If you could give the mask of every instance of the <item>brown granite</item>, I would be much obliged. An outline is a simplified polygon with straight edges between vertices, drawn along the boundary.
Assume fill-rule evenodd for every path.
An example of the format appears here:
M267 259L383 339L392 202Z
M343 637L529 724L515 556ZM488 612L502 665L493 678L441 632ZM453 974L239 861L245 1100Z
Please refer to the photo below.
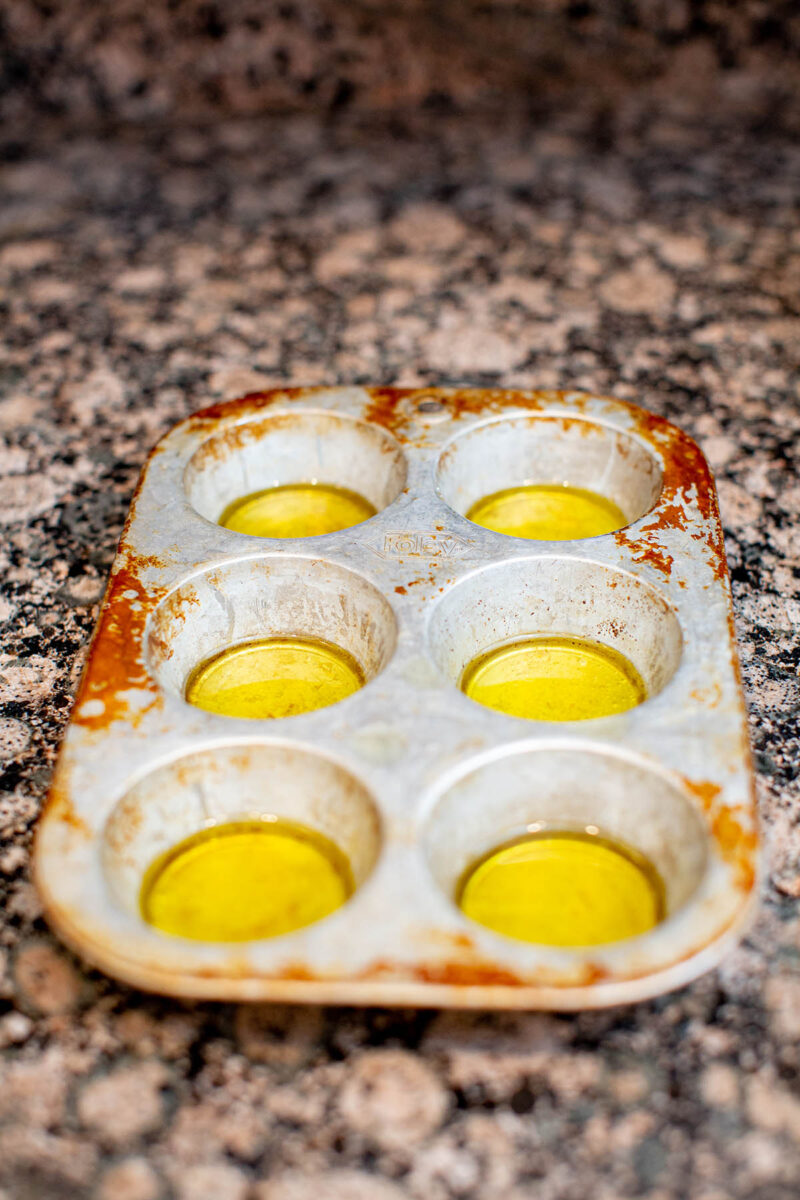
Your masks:
M690 28L672 60L653 39L664 72L684 81L694 112L660 103L657 78L607 101L457 118L432 108L384 119L313 114L249 120L220 111L209 123L121 127L105 137L80 122L81 102L59 120L29 102L0 173L0 292L3 356L0 365L0 621L0 738L4 767L0 803L0 1200L452 1200L628 1200L791 1200L800 1177L800 841L797 785L798 739L800 238L796 217L800 156L784 101L769 120L769 79L746 91L746 78L765 43L744 42L709 86ZM573 1016L194 1005L140 995L84 968L49 935L27 872L29 845L131 491L149 446L178 418L212 400L275 384L460 382L591 388L641 402L698 437L718 476L766 842L763 906L755 928L718 970L678 993L636 1007ZM93 5L52 69L59 88L90 38L100 5ZM24 2L4 7L19 47L25 20L60 29L57 11ZM163 10L120 5L120 19L144 26ZM736 79L731 106L703 110L704 87L720 95ZM701 7L739 13L729 38L764 5ZM127 65L107 53L109 88L121 88ZM697 6L646 4L664 22Z
M796 98L800 79L800 27L795 0L434 0L156 0L143 4L135 0L0 0L0 115L12 140L24 138L31 121L54 115L106 127L117 122L207 122L220 116L252 116L276 110L390 112L421 106L430 113L491 108L502 113L519 104L538 115L551 104L589 103L601 127L630 83L656 107L697 112L698 102L709 119L719 106L750 129L797 122Z

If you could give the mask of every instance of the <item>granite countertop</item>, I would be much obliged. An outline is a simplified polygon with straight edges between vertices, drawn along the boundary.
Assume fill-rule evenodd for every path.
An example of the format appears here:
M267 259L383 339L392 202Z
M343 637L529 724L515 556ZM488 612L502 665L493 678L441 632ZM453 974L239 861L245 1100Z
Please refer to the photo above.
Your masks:
M800 1177L800 833L796 790L800 524L798 361L800 242L796 213L800 149L777 129L625 111L611 130L607 111L556 109L535 123L510 113L462 118L427 109L401 118L292 116L65 132L54 117L35 122L2 169L0 430L2 793L0 800L0 1197L117 1200L524 1200L790 1200ZM592 389L639 401L697 437L717 473L767 849L762 908L755 927L720 968L682 991L633 1007L575 1016L196 1005L137 994L84 967L49 934L27 871L30 842L131 492L150 445L179 418L214 399L277 385L336 382L492 384Z

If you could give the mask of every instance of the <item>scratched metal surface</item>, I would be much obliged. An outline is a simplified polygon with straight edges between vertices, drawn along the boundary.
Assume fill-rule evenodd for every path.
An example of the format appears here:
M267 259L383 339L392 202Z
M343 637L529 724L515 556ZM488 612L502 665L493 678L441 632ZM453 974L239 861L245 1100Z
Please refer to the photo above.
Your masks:
M572 1009L631 1001L678 986L712 966L741 929L753 904L758 851L752 779L732 628L729 587L713 481L698 447L671 425L631 405L578 393L339 388L257 394L203 411L174 428L150 456L126 525L35 848L35 875L49 919L65 941L102 969L140 987L187 996L332 1002ZM193 785L204 763L253 789L268 787L270 757L283 768L295 762L300 791L326 771L337 777L327 821L342 816L373 831L376 852L364 858L363 881L349 904L321 923L279 939L231 947L170 939L141 922L124 876L135 878L149 787L159 784L167 836L210 817ZM465 921L443 887L448 849L460 853L462 830L512 818L492 780L513 779L518 763L533 787L540 776L595 799L598 825L608 817L678 846L671 869L687 896L656 930L625 943L566 952L504 939ZM656 592L658 606L676 615L682 640L681 659L658 693L632 712L569 726L525 721L488 711L465 698L443 668L442 615L454 596L492 570L487 591L501 607L512 581L594 578L613 578L622 593ZM271 723L231 719L195 710L168 684L170 650L154 634L154 611L207 572L232 590L226 601L235 608L244 580L265 577L289 556L323 579L327 563L353 573L364 594L380 593L395 642L364 689L334 707ZM437 492L436 468L445 446L469 429L515 415L585 421L629 435L662 468L663 482L656 505L620 533L580 541L535 544L490 533L455 513ZM240 450L267 418L301 412L362 417L384 429L404 456L407 472L404 489L375 518L357 528L291 543L235 535L197 513L186 496L193 455L213 437ZM678 817L675 827L624 783L649 779ZM682 842L699 839L692 877L681 880ZM630 645L644 653L655 630L644 621ZM174 606L176 638L193 604ZM605 587L591 602L613 607L613 593ZM490 780L487 800L471 778Z

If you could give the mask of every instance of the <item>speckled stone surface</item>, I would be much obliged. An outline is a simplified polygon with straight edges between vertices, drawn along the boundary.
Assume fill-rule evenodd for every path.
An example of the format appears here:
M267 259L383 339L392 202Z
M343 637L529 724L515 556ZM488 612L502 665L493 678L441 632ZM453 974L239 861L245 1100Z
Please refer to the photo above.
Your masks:
M795 0L434 0L169 0L0 0L0 115L9 138L22 138L30 119L58 115L93 123L216 120L221 112L242 116L277 110L352 111L395 111L423 105L431 111L488 105L505 112L510 99L538 113L551 101L573 103L576 97L601 112L630 84L658 102L659 93L673 93L678 106L692 105L696 87L717 91L729 116L748 129L788 122L799 128L797 97L800 80L800 21Z
M800 830L796 784L800 526L798 358L800 239L794 207L800 181L800 148L767 123L757 135L720 120L689 119L626 103L617 112L565 109L539 119L420 114L383 123L303 117L218 121L204 128L121 129L107 139L44 121L2 170L0 431L2 791L0 802L0 1197L4 1200L403 1200L627 1200L791 1200L800 1179ZM277 384L458 382L583 387L638 401L677 422L699 440L718 476L767 849L763 906L755 928L719 970L683 991L633 1008L571 1017L180 1004L132 992L83 967L49 935L27 874L29 845L130 495L149 447L174 421L211 400Z

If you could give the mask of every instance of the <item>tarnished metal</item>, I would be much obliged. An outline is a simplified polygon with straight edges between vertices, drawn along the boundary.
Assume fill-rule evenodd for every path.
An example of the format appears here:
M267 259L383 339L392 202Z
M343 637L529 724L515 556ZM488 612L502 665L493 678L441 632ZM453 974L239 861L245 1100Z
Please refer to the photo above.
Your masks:
M570 392L332 388L268 392L211 407L175 427L153 451L131 507L35 847L35 875L49 919L67 942L97 966L139 987L186 996L331 1002L573 1009L632 1001L681 985L716 963L752 908L757 870L756 817L721 527L711 474L697 446L678 429L641 409L611 399ZM211 821L261 812L305 820L339 842L352 862L358 890L347 905L315 926L269 941L231 945L192 942L163 935L142 921L136 904L143 871L157 853ZM451 900L454 882L469 860L537 819L570 825L591 822L645 851L666 880L669 917L638 938L592 949L561 950L509 940L468 922ZM520 720L477 706L457 689L458 673L470 656L507 637L550 630L599 637L635 662L651 698L621 715L563 726ZM191 708L182 697L187 674L200 659L227 644L272 633L303 633L337 642L357 657L369 682L362 690L330 708L272 722L232 719ZM479 495L539 477L596 489L617 502L632 522L617 533L579 541L534 543L490 533L461 516ZM381 511L360 527L288 543L248 537L214 523L226 503L250 490L303 478L339 484L365 495Z

